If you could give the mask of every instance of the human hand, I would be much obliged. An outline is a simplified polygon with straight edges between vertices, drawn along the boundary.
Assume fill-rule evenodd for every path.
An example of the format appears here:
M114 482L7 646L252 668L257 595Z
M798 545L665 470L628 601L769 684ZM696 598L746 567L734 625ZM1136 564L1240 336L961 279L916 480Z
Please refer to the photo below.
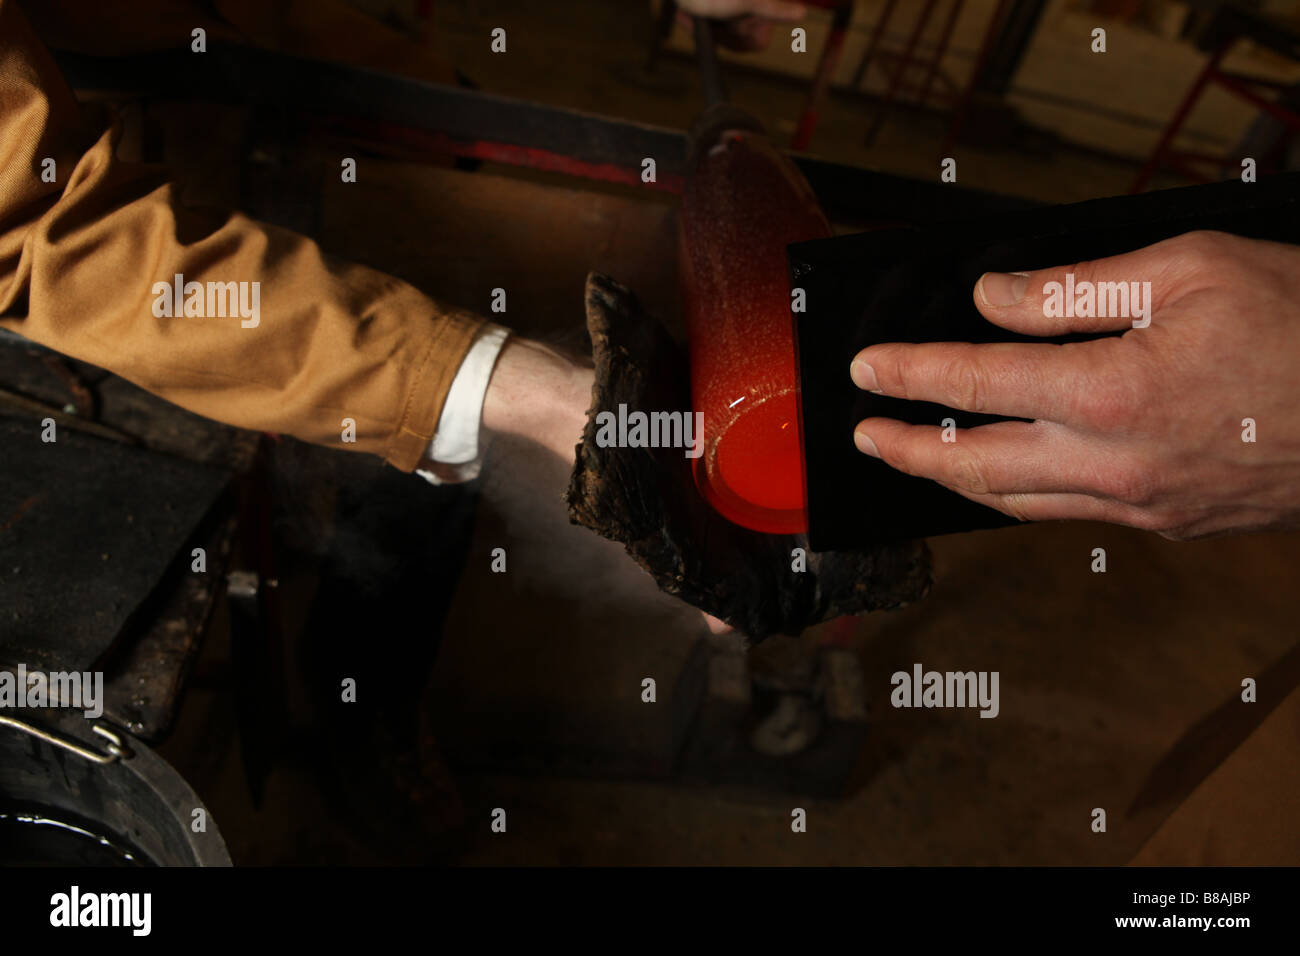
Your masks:
M1128 525L1178 540L1242 531L1300 528L1300 247L1196 231L1124 255L1019 275L985 273L974 288L975 305L988 320L1019 333L1042 335L1127 329L1122 336L1062 345L1039 343L966 344L962 343L883 344L864 349L853 361L851 373L857 386L899 398L933 401L957 409L1029 418L1032 422L1001 422L958 432L956 442L941 442L940 429L873 417L858 424L854 435L859 449L906 473L930 478L958 493L1022 520L1089 519ZM1044 284L1063 281L1072 271L1075 282L1150 282L1148 327L1133 327L1134 318L1046 318Z
M775 21L798 21L806 15L806 7L801 3L794 3L787 0L680 0L678 17L690 29L690 16L701 17L723 21L715 26L713 33L715 42L722 46L739 51L753 51L765 49L771 41Z
M693 15L715 19L723 19L745 15L761 17L772 20L791 21L801 19L806 13L805 4L788 0L678 0L678 8L682 11Z

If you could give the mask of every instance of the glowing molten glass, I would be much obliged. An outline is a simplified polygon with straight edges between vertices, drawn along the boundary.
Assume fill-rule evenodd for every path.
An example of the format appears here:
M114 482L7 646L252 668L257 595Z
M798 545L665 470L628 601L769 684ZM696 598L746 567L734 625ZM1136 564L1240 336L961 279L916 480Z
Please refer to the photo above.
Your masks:
M806 182L790 160L775 150L761 135L730 131L696 160L688 178L680 223L683 280L689 336L694 410L703 412L704 452L695 462L695 483L710 504L730 521L769 534L807 531L807 505L799 425L795 350L786 246L793 242L830 236L830 228Z

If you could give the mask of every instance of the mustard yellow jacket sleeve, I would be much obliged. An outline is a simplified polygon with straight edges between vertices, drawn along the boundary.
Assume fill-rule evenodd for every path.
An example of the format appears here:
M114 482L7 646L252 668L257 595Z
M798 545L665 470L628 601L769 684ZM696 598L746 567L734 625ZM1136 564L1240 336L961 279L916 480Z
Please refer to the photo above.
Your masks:
M114 155L116 128L87 138L73 95L13 0L0 0L0 326L68 355L103 367L195 413L236 426L293 435L307 441L375 453L402 470L413 470L429 445L452 379L483 321L473 314L441 307L408 284L367 268L330 259L308 238L240 216L186 208L160 168L117 161ZM230 283L243 284L248 304L257 288L257 325L229 307L225 318L215 314ZM203 292L178 314L160 284L175 285L177 274ZM355 443L342 442L345 418L355 421ZM209 303L209 282L220 294Z

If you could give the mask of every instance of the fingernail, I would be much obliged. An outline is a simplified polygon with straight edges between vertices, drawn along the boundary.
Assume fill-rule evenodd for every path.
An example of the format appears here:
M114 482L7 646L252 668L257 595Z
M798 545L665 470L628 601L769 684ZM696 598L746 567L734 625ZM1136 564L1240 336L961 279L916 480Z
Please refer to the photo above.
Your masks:
M869 364L856 358L851 365L851 378L860 389L871 391L878 391L878 386L876 377L873 367Z
M982 275L978 283L978 290L985 305L996 307L1010 306L1018 303L1023 299L1027 289L1028 277L1027 273L998 273L990 272Z
M855 431L854 436L854 442L859 451L870 456L879 458L879 454L876 446L872 439L863 431Z

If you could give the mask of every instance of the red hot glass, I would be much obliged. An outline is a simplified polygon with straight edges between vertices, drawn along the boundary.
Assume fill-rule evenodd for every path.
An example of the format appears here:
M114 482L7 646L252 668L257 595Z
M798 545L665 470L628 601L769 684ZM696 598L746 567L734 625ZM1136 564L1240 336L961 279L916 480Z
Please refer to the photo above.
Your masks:
M811 190L793 163L760 134L739 130L724 132L711 146L699 149L688 178L679 224L694 410L703 413L704 438L702 455L694 461L696 485L712 507L728 519L750 529L772 533L797 533L807 531L807 504L799 420L794 331L786 252L789 243L831 236L831 230Z

